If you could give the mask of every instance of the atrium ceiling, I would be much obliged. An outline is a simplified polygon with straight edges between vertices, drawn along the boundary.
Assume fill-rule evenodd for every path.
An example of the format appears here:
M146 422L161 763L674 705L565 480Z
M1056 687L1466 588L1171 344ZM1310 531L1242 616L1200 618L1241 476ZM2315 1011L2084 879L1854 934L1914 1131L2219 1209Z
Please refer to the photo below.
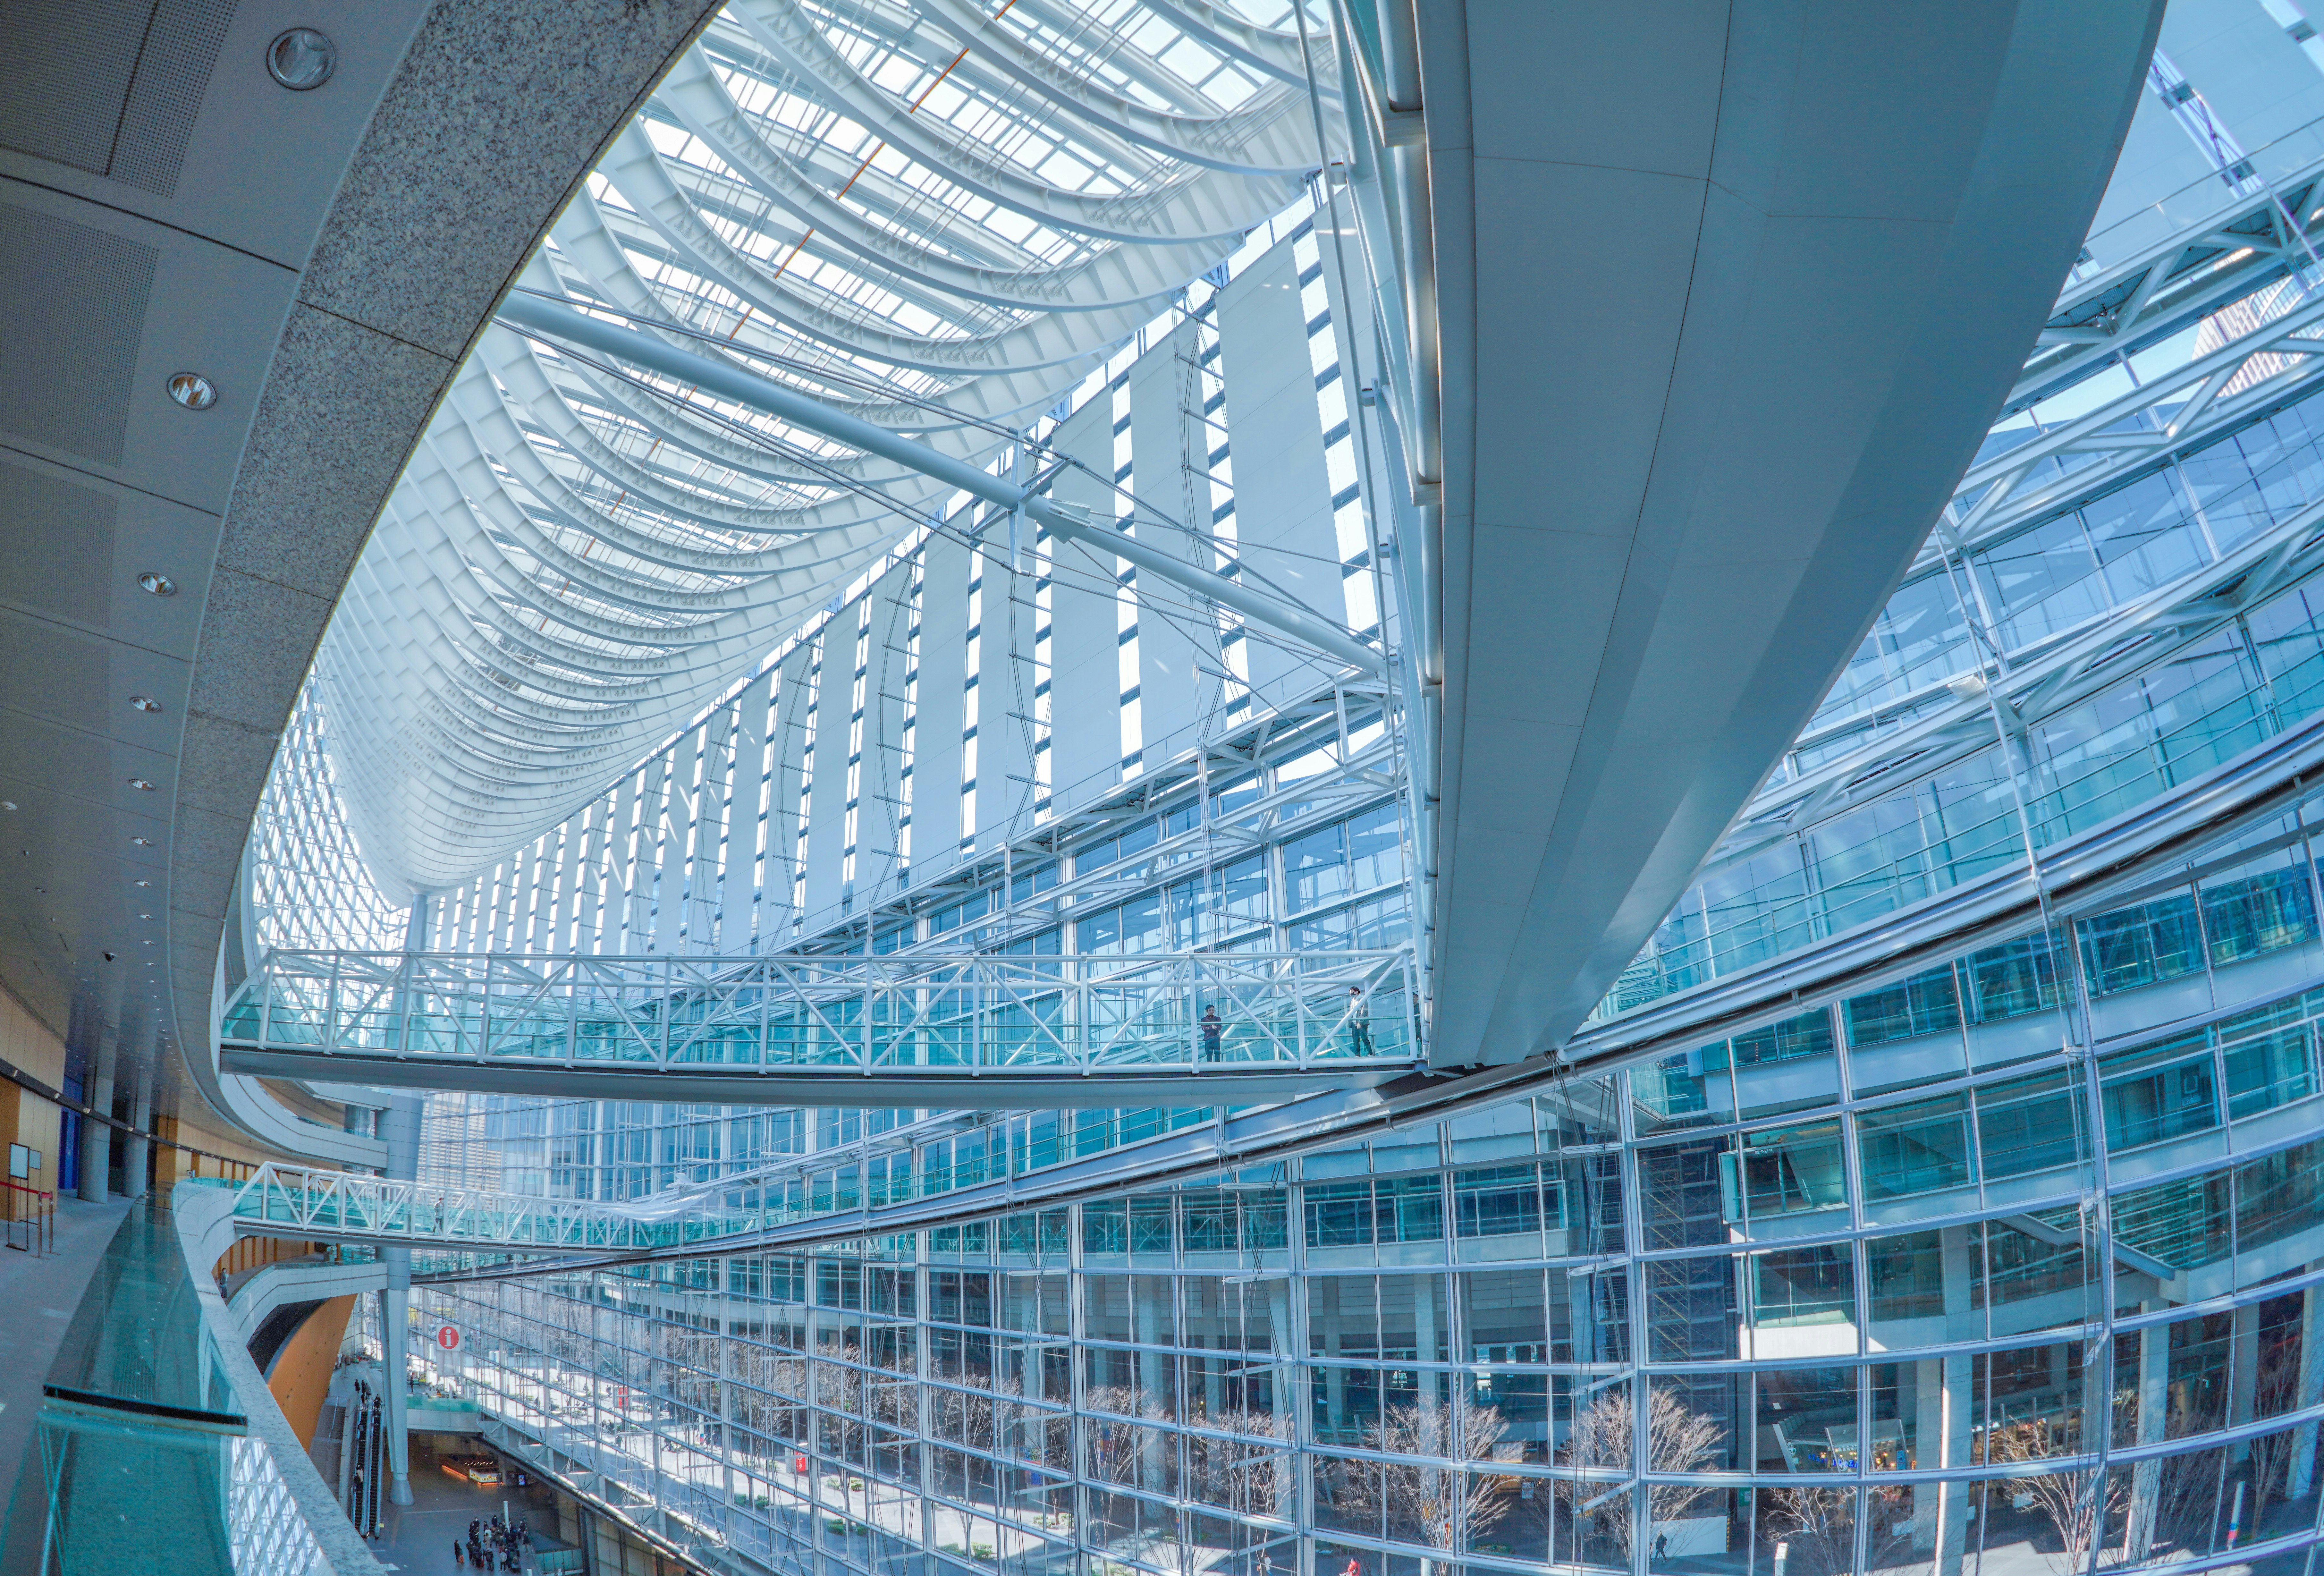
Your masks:
M1269 28L1204 5L1006 5L996 18L947 0L899 5L735 0L680 60L555 226L517 288L567 300L982 466L1102 359L1292 198L1320 160L1308 80L1337 81L1327 40L1312 38L1307 60L1287 8ZM340 789L382 889L393 895L458 885L556 824L699 712L861 570L946 507L951 487L684 381L530 336L506 322L486 330L391 499L317 663Z

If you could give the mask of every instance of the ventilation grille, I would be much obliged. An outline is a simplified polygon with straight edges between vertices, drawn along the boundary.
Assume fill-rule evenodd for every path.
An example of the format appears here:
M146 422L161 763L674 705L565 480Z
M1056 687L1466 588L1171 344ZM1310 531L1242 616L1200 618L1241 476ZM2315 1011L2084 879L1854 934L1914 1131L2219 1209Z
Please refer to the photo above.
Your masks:
M0 6L0 144L166 197L173 194L196 118L238 0L8 0Z
M12 710L52 719L100 734L108 730L107 698L112 687L109 647L101 641L67 632L55 624L20 617L0 617L0 697ZM20 764L16 770L36 779L86 779L77 751L52 742L48 747L50 760ZM90 748L102 750L102 743L92 738Z
M159 252L126 239L14 205L0 203L0 300L15 303L22 315L11 325L17 364L0 383L0 428L108 466L121 464L133 382Z
M109 627L117 503L112 495L0 461L0 593L20 604L98 627Z
M207 88L238 0L160 0L155 9L119 128L108 172L112 179L164 197L172 196Z

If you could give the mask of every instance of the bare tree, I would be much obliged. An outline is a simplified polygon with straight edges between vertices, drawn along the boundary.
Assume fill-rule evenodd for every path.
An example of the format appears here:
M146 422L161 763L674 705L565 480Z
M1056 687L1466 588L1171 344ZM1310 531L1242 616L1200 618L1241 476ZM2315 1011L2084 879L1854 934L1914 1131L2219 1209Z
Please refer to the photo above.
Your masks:
M1853 1488L1802 1487L1761 1490L1759 1513L1762 1535L1768 1543L1787 1547L1785 1571L1802 1576L1840 1576L1854 1569L1855 1507Z
M1187 1434L1188 1498L1200 1504L1225 1508L1239 1516L1279 1515L1291 1499L1293 1486L1288 1449L1289 1420L1272 1414L1231 1410L1199 1415L1197 1421L1204 1427L1227 1431L1231 1437L1219 1438L1201 1433Z
M1475 1472L1453 1463L1492 1461L1508 1425L1499 1410L1460 1395L1449 1402L1428 1402L1392 1407L1363 1432L1362 1447L1389 1460L1350 1460L1343 1468L1343 1492L1348 1508L1378 1516L1388 1536L1445 1550L1459 1550L1463 1538L1487 1530L1508 1512L1508 1475Z
M2093 1467L2051 1472L2033 1472L2007 1480L2006 1488L2029 1499L2059 1538L2060 1548L2047 1553L2052 1567L2064 1573L2088 1569L2092 1544L2105 1536L2107 1526L2128 1505L2127 1485L2118 1474L2101 1474ZM1997 1425L1986 1436L1987 1461L2000 1464L2037 1462L2052 1455L2050 1423L2043 1417Z
M2276 1417L2298 1406L2301 1361L2300 1326L2289 1317L2272 1329L2263 1329L2258 1343L2252 1415L2256 1418ZM2298 1431L2288 1429L2254 1438L2249 1448L2248 1462L2252 1490L2250 1522L2256 1528L2263 1510L2272 1498L2284 1495L2299 1438Z
M1673 1391L1658 1387L1651 1389L1647 1408L1648 1467L1655 1472L1682 1473L1709 1470L1723 1456L1725 1427L1716 1416L1692 1409ZM1602 1389L1575 1413L1563 1454L1563 1465L1628 1472L1633 1458L1636 1424L1632 1384L1620 1382ZM1720 1491L1709 1485L1655 1484L1647 1490L1650 1521L1663 1525L1685 1518ZM1605 1478L1559 1480L1556 1498L1579 1519L1614 1486ZM1634 1526L1628 1513L1597 1516L1600 1529L1626 1556L1633 1542ZM1613 1501L1628 1512L1626 1498Z

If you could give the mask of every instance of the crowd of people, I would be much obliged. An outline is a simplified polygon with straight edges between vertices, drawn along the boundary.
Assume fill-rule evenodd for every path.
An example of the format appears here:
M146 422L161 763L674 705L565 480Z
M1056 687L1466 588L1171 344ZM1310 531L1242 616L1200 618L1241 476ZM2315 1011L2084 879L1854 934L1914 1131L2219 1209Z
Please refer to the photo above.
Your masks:
M510 1524L495 1514L487 1521L471 1520L466 1541L454 1539L455 1564L484 1570L497 1565L508 1573L520 1571L523 1555L532 1549L532 1539L527 1524L520 1517Z

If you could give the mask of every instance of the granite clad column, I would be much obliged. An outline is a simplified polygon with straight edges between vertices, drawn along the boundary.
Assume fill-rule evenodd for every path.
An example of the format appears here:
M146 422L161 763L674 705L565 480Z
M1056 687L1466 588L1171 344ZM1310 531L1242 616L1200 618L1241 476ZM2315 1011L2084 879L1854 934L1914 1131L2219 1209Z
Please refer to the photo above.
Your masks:
M78 1196L83 1202L104 1203L108 1195L107 1183L113 1131L110 1124L116 1050L110 1039L102 1039L91 1056L87 1080L87 1098L90 1112L81 1122Z
M410 1251L407 1247L381 1249L387 1286L382 1293L384 1427L391 1479L390 1501L400 1506L414 1503L409 1483L408 1376L406 1351L409 1325ZM423 1106L420 1095L398 1092L379 1117L379 1134L387 1148L386 1179L416 1183ZM429 893L416 894L408 911L404 950L407 954L425 951L433 904ZM395 1005L400 1021L406 1004L400 997Z
M387 1283L382 1293L384 1412L383 1424L391 1478L390 1501L400 1506L413 1503L409 1479L407 1410L409 1385L406 1357L410 1281L410 1250L407 1248L384 1248L381 1250ZM387 1146L386 1177L392 1181L416 1181L422 1100L417 1095L398 1093L381 1117L381 1135Z
M134 1200L143 1196L147 1187L150 1146L147 1131L151 1122L153 1074L151 1064L141 1064L135 1074L134 1092L130 1104L129 1122L134 1130L124 1137L123 1194Z

